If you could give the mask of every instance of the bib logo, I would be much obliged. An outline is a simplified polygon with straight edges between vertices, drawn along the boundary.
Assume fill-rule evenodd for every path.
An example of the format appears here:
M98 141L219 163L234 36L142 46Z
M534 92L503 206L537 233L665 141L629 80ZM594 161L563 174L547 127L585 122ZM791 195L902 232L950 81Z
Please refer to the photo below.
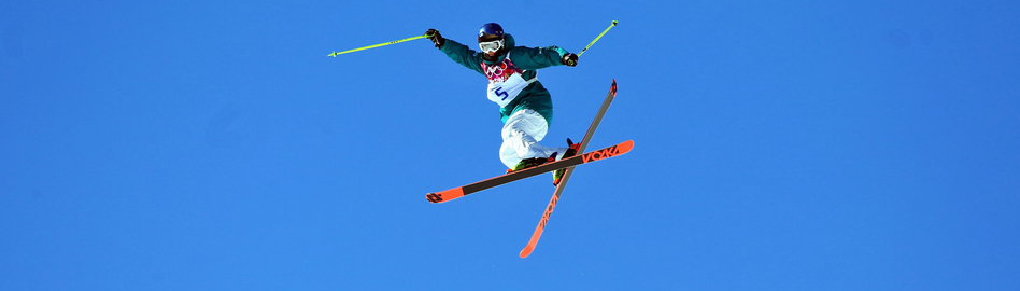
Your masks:
M482 69L490 83L495 83L504 82L514 73L522 73L523 71L515 67L512 62L509 58L504 58L503 62L495 65L490 66L483 63L480 65Z

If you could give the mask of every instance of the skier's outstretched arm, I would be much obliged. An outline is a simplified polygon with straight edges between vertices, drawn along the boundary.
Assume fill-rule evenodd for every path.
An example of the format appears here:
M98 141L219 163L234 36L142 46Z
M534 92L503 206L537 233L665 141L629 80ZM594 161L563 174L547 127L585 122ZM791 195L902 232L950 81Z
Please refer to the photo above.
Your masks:
M436 47L456 62L468 68L476 71L480 73L484 73L480 66L481 59L478 53L469 49L467 46L452 40L443 39L438 30L430 29L425 32L429 39L433 41Z
M557 46L549 46L545 47L515 47L511 53L514 57L514 63L522 69L529 70L533 70L560 65L564 65L573 67L577 65L578 61L578 56L563 49Z

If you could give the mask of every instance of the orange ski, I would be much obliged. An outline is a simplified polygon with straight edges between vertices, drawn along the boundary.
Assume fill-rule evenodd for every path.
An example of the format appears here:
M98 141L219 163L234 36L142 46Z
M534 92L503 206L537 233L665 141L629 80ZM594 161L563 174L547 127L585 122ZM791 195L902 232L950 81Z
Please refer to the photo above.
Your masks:
M558 201L564 190L569 179L575 168L567 168L560 182L557 186L534 232L526 245L519 254L520 259L526 258L534 251L541 236ZM616 81L613 79L610 90L596 114L591 124L582 139L579 151L583 151L587 145L608 109L613 100L617 96L618 87Z
M426 197L430 203L441 203L473 193L492 188L496 186L538 175L547 172L602 160L607 158L624 154L632 150L634 146L634 140L628 140L610 147L565 158L559 161L546 163L533 167L511 172L505 175L469 184L459 187L444 191L426 194Z

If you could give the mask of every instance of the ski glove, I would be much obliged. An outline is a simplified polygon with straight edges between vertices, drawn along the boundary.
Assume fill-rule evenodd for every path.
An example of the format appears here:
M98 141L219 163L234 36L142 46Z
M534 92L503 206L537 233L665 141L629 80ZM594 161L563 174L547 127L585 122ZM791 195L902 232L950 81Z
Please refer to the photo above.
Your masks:
M440 32L438 30L430 28L425 33L426 38L427 38L433 42L437 48L441 47L445 41L441 36Z
M576 67L578 63L578 57L577 55L572 53L568 53L561 58L561 63L564 65L572 67Z

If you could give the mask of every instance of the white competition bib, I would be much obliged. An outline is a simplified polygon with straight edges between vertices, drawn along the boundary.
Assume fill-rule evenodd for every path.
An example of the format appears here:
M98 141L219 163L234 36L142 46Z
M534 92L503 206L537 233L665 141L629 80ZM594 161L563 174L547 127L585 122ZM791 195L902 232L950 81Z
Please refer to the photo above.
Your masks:
M488 99L497 103L501 108L505 108L509 104L529 85L537 81L537 77L529 80L524 80L522 76L523 70L518 69L513 63L510 57L509 52L500 64L486 65L483 61L480 65L482 70L489 82L486 89L486 94Z
M520 73L514 72L503 82L492 82L487 85L487 98L492 101L497 103L501 108L505 108L512 101L530 84L538 80L537 78L525 81L522 77Z

